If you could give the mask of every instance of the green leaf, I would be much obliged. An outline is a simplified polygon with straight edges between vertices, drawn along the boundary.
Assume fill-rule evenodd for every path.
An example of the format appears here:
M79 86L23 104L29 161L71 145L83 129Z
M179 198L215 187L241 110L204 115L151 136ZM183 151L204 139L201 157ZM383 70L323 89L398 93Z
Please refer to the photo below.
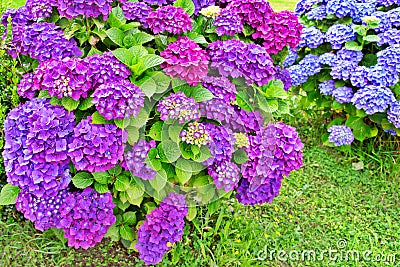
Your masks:
M51 96L50 96L48 91L46 90L41 90L39 93L38 98L51 98Z
M10 184L6 184L2 189L0 195L0 205L11 205L16 203L16 199L19 193L20 189L19 187L13 186Z
M90 186L94 181L93 175L87 172L78 172L72 179L72 183L73 181L74 186L80 189L84 189Z
M158 171L154 179L149 181L150 185L158 192L160 192L165 186L167 182L167 176L166 171L162 169L163 170Z
M159 122L154 123L150 129L148 134L153 140L157 141L161 141L162 130L163 128L164 123L161 121L157 121Z
M124 118L126 119L114 119L114 123L118 128L122 129L126 129L130 124L130 119L128 118Z
M160 71L157 71L153 72L147 73L148 77L149 77L154 81L156 85L155 90L156 90L155 93L159 93L157 94L163 93L168 89L171 82L171 78Z
M183 129L183 125L176 124L178 125L170 125L168 128L168 135L171 140L177 143L179 142L180 138L180 136L179 136Z
M198 34L194 32L190 32L188 35L189 38L195 42L199 44L209 44L208 42L203 35Z
M186 217L187 220L190 221L194 220L195 216L196 218L197 212L197 208L195 207L189 207L188 210L188 215Z
M146 70L147 69L160 65L166 60L162 57L154 54L146 54L148 55L144 55L141 59Z
M127 127L126 130L128 133L128 138L127 140L130 145L134 145L139 139L139 132L138 128L129 126L131 127Z
M111 28L106 31L107 36L116 44L121 47L125 46L124 45L124 38L125 36L123 31L119 29L114 27L115 28Z
M120 175L122 172L122 167L120 165L116 165L115 167L109 169L108 172L110 175L115 176ZM130 173L126 171L126 172L124 173L129 175Z
M144 195L144 190L137 184L131 184L131 185L127 191L126 192L128 196L128 202L131 198L132 200L140 198Z
M343 104L338 102L336 100L332 102L332 109L335 110L339 110L343 109L344 105Z
M129 203L133 205L135 205L139 207L140 207L143 200L143 197L139 197L141 198L133 199L128 199Z
M96 172L92 173L93 176L95 181L101 184L107 184L108 182L109 177L111 177L108 172Z
M148 54L148 51L142 46L132 46L129 50L132 55L133 59L130 65L138 63L139 59Z
M131 241L133 240L133 231L131 227L127 225L122 225L119 230L120 236L124 239Z
M247 153L243 150L238 150L233 154L234 162L238 164L242 164L246 162L248 159Z
M258 104L260 109L266 113L269 114L273 112L276 112L279 108L278 100L274 99L265 99L265 97L261 95L257 95L257 104Z
M65 243L69 240L64 237L65 234L63 230L61 229L52 227L51 230L54 234L62 243Z
M106 234L105 233L105 237L107 237L111 238L111 240L115 241L115 242L120 240L119 227L118 227L114 224L110 226Z
M355 139L359 140L360 141L364 141L364 140L373 136L373 132L372 134L371 129L364 121L363 118L358 117L354 116L350 116L346 121L346 125L352 128Z
M103 116L98 113L98 111L96 111L96 112L92 114L92 123L95 124L107 124L108 122Z
M133 40L133 45L142 45L153 40L154 40L154 36L151 35L144 32L139 32L134 34L133 33L133 37L132 35L134 42Z
M138 22L129 22L131 23L121 25L119 28L123 31L124 31L124 32L129 30L134 31L131 29L139 27L141 24ZM134 29L137 31L138 31L138 29Z
M198 86L193 89L191 96L192 97L194 98L196 102L201 102L213 99L215 97L210 91L205 88L201 86Z
M191 16L193 15L195 10L195 6L192 0L177 0L173 5L176 7L181 7Z
M94 185L95 190L99 193L102 194L109 192L109 189L107 184L101 184L97 182L95 182Z
M360 45L355 41L351 41L346 43L345 44L346 49L356 51L362 51L363 47Z
M92 55L100 54L101 56L102 52L98 50L94 47L91 47L90 51L88 52L87 57L94 56Z
M287 99L288 97L288 93L282 88L284 87L282 82L278 80L274 80L270 81L266 88L265 92L265 96L268 98L272 98Z
M240 107L245 110L250 112L254 109L253 106L253 105L250 101L249 97L247 93L243 91L241 91L236 94L236 101L239 107Z
M91 97L87 97L89 98L86 98L82 100L81 101L78 107L78 109L83 111L88 109L92 107L94 104L92 102L93 98Z
M373 42L378 42L380 41L380 37L377 35L368 35L363 37L364 41Z
M73 99L70 97L64 97L63 99L62 97L61 103L64 108L69 111L72 111L78 108L80 102Z
M136 212L129 211L131 212L125 212L123 215L123 223L129 225L134 225L136 222Z
M129 189L130 187L130 178L125 175L118 175L116 178L116 180L114 186L117 191L125 191Z
M113 55L120 61L125 64L125 65L130 66L134 60L135 56L132 52L132 51L125 48L119 48L113 51Z
M181 155L180 149L178 144L170 140L166 140L168 141L163 142L161 146L164 154L169 163L175 162Z
M149 99L150 98L156 93L157 86L156 83L152 78L153 77L145 76L145 77L134 83L141 88L141 89Z
M126 21L123 10L119 7L114 7L116 8L113 8L111 13L110 16L112 15L113 16L121 23L124 24L126 23ZM113 27L114 26L110 25L111 26Z
M134 118L132 117L130 121L130 126L137 127L135 128L140 128L146 125L147 121L149 117L149 114L146 108L141 108L141 109L138 115L135 117Z

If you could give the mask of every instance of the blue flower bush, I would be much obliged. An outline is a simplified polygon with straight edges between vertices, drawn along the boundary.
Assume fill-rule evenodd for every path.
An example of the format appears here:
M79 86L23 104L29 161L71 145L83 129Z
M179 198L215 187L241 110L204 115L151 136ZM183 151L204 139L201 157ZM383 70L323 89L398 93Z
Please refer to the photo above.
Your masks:
M285 66L289 68L290 74L294 85L293 90L300 98L301 107L305 109L316 108L330 113L335 110L333 119L328 126L344 124L352 129L339 128L323 135L325 144L339 146L350 143L354 139L361 141L378 135L380 131L400 135L398 106L400 97L400 85L399 80L400 64L400 1L374 1L348 0L344 1L330 0L316 1L302 0L297 3L295 11L304 27L300 43L290 53L285 62ZM331 141L340 133L344 133L346 141Z
M4 123L5 143L3 155L8 184L1 191L0 204L13 204L41 231L49 229L63 232L69 246L86 249L107 237L137 251L145 264L157 264L171 247L182 238L185 222L195 219L198 205L206 205L211 208L224 198L234 197L246 206L271 202L279 193L283 178L302 166L302 143L294 127L273 120L289 112L287 91L292 85L291 72L282 65L289 51L299 45L302 28L296 16L290 11L274 12L266 0L239 0L219 2L163 1L104 1L28 0L24 7L5 11L2 20L5 29L4 40L8 40L7 53L24 63L24 72L17 91L23 102L10 111ZM312 54L300 61L308 76L316 74L322 67ZM323 42L322 32L314 28L309 32L318 35L315 42ZM348 94L344 88L341 98L348 99ZM392 108L392 115L399 109Z

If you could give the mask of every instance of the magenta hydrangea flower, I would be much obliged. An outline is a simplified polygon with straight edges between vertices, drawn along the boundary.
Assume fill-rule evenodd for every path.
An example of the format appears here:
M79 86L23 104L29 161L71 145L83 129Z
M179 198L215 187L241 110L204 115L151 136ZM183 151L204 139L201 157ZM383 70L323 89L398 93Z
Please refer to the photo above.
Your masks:
M157 34L165 31L169 33L180 34L192 30L192 21L190 17L183 8L179 7L171 6L163 6L154 11L150 13L146 20L149 27L153 32L155 34Z
M223 9L220 15L215 18L214 22L214 26L216 26L216 31L219 36L227 35L232 36L243 31L243 24L241 18L231 9Z
M17 91L19 96L22 97L30 99L34 98L35 94L35 93L38 89L34 84L34 74L32 73L27 73L22 76L22 77L19 84L18 83L18 87Z
M268 81L272 79L274 74L274 68L272 59L264 48L255 44L248 44L236 39L221 41L216 41L210 44L207 49L212 62L211 67L217 69L221 75L226 77L230 76L234 78L240 77L244 77L249 85L254 83L260 86L268 83Z
M69 40L65 39L63 31L53 23L35 23L27 26L18 26L14 28L12 44L13 44L13 49L8 52L14 57L15 57L19 54L27 55L31 57L39 60L40 63L52 59L61 59L67 57L78 57L82 55L82 53L73 39Z
M56 196L47 196L46 194L41 197L37 197L29 192L21 190L16 200L16 209L24 214L24 217L34 223L35 228L41 231L44 231L50 228L58 226L60 219L60 208L63 202L67 197L69 193L68 191L64 190L59 191Z
M112 6L112 0L84 0L86 1L78 0L59 0L57 5L60 15L69 19L75 18L82 14L85 17L91 17L96 18L102 15L104 20L107 20L109 14L110 14Z
M79 100L80 97L86 98L88 94L88 91L92 89L90 74L90 70L83 60L78 58L63 58L65 59L47 61L40 64L35 73L35 77L34 82L36 87L49 92L49 95L57 98L70 97L75 100Z
M157 263L161 261L164 254L170 249L170 245L181 240L185 223L184 219L188 212L187 204L183 195L172 193L164 198L159 207L154 209L150 214L146 215L146 219L140 227L138 231L138 241L135 247L139 252L139 257L148 265Z
M118 82L112 82L100 85L95 91L93 95L92 94L93 100L92 101L101 115L107 120L118 119L130 118L131 116L136 117L139 113L141 108L144 107L144 101L145 95L139 87L133 84L127 80L122 80Z
M148 26L147 22L147 18L152 11L153 11L151 7L145 3L143 2L126 2L121 7L124 12L125 18L128 20L130 20L141 23L146 29Z
M208 173L213 179L215 185L217 189L221 189L227 192L234 190L238 185L240 179L239 175L240 171L239 167L234 163L230 162L222 162L208 167Z
M57 227L62 229L66 233L64 237L68 239L68 245L77 249L81 247L86 249L95 245L102 240L104 236L107 232L110 226L116 222L116 218L113 214L113 209L115 206L112 201L112 195L108 192L104 194L100 194L91 188L87 188L80 192L75 192L68 195L60 208L60 221Z
M159 102L157 110L161 113L160 115L160 119L165 121L168 120L177 120L181 123L187 122L193 120L195 121L199 119L199 106L193 98L189 98L182 92L176 92L178 93L172 94L163 100Z
M256 28L260 25L266 21L268 21L270 17L275 13L267 0L235 0L233 1L229 1L227 8L231 10L239 16L243 22L248 24L255 28Z
M301 39L302 30L302 26L299 22L297 17L291 12L286 10L280 12L273 15L270 20L265 23L260 25L256 28L256 32L251 36L254 38L260 38L264 40L263 44L266 49L268 53L276 54L280 51L287 45L292 48L294 48L300 43Z
M156 143L153 139L149 142L144 140L140 140L134 144L131 150L126 152L124 155L124 160L120 165L125 169L131 171L133 175L138 177L144 180L153 180L157 173L156 171L152 169L146 164L146 160L149 152L151 149L156 147Z
M128 78L131 74L131 73L127 66L121 62L110 52L107 52L101 55L97 54L88 57L84 59L85 64L90 68L89 74L90 72L92 87L96 89L99 85L111 82L115 82L123 80Z
M114 166L123 159L124 146L127 133L113 124L92 124L92 117L88 117L83 120L75 127L74 132L73 141L68 146L69 152L68 150L69 155L77 170L84 170L92 172L99 172L106 171Z
M28 137L43 129L32 127L33 124L38 127L41 123L39 119L36 123L34 119L39 117L48 110L52 113L47 99L34 99L17 107L10 112L7 117L4 124L5 144L3 154L4 162L8 183L19 187L23 190L30 192L36 196L41 197L45 194L48 196L55 196L59 190L65 189L68 185L71 179L68 165L47 162L39 163L33 159L33 152L38 152L28 148ZM53 136L67 134L68 130L63 133L62 129L68 128L69 120L68 116L57 118L56 114L51 114L52 118L61 126L52 128L50 132L43 131L44 135L42 140L49 138L51 136L50 140L54 140ZM56 143L50 143L45 145L50 149L46 152L50 159L55 157L58 152L54 151L58 148ZM58 111L55 113L63 113ZM38 140L39 144L42 141Z
M186 36L180 36L176 41L168 45L165 50L159 54L166 60L161 65L165 73L174 78L178 78L182 80L186 80L189 85L195 85L202 79L207 76L209 59L205 51L196 43Z
M225 77L208 76L203 79L201 83L203 87L209 90L215 97L220 99L228 104L232 102L233 103L236 99L236 93L237 93L235 85L231 83L229 79Z

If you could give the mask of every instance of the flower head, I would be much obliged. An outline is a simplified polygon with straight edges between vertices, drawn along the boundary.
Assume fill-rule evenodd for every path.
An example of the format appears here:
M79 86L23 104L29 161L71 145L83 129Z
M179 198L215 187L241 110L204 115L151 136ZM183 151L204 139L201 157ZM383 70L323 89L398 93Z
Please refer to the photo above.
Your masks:
M206 145L211 141L210 133L209 133L205 124L200 123L196 122L191 122L193 123L189 123L188 128L184 130L180 133L180 135L182 142L184 142L188 144L195 145L199 146Z
M144 180L153 180L157 173L156 171L152 169L146 164L146 160L149 152L151 149L156 147L156 144L154 140L148 142L144 140L140 140L132 146L132 150L128 151L124 154L124 160L121 165L123 167L127 170L132 171L132 174Z
M203 87L210 91L214 96L228 103L234 102L236 99L236 89L235 85L230 82L226 77L225 77L208 76L203 79L201 83Z
M366 113L370 115L374 114L378 112L385 112L392 103L396 101L396 99L391 89L386 87L376 86L372 85L368 85L361 89L356 92L352 98L351 101L357 109L363 109Z
M145 27L147 28L148 26L147 22L147 18L152 11L153 11L151 7L145 3L143 2L126 2L126 3L121 6L123 7L121 7L124 12L125 18L128 20L139 22Z
M331 26L326 33L326 41L330 43L331 43L333 49L340 49L344 43L349 42L347 41L355 40L356 36L356 34L352 28L352 25L336 24L332 26Z
M181 123L187 122L193 120L199 120L199 106L193 98L189 98L182 92L176 92L178 93L172 94L163 100L159 102L157 110L161 113L160 115L160 119L165 121L166 120L170 120L172 119L177 120Z
M354 140L354 136L352 132L352 129L346 126L342 125L334 125L329 128L328 131L330 134L328 140L333 143L334 143L335 146L350 145Z
M242 32L243 28L242 20L241 19L233 10L229 9L223 9L220 15L216 17L214 22L214 26L216 26L216 31L219 36L228 35L233 36L234 34Z
M112 0L87 0L83 1L79 0L58 0L58 3L57 7L60 15L70 19L78 17L79 15L83 15L85 17L91 17L96 18L102 15L104 21L107 20L109 14L110 14L112 6Z
M240 176L239 178L240 171L239 167L234 163L230 162L220 162L222 163L215 164L209 167L208 169L208 173L213 179L215 185L217 189L221 189L227 192L234 190L237 186L239 182Z
M147 18L147 23L154 34L157 34L165 31L169 33L180 34L192 30L192 21L189 15L185 12L183 8L179 7L171 6L164 6L159 8L155 11L151 12Z

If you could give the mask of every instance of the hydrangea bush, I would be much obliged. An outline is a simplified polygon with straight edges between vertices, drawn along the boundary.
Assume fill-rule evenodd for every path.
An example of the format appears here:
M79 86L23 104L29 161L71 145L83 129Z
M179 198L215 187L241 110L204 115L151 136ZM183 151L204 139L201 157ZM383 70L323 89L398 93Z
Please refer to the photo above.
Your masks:
M1 190L0 204L14 204L39 230L56 229L63 232L69 246L87 249L107 237L137 251L145 264L157 264L171 247L182 238L185 222L195 219L198 205L206 205L213 210L221 199L233 197L245 205L254 205L272 201L278 195L283 178L302 166L302 144L295 129L281 122L272 122L289 112L287 91L291 85L290 71L283 66L289 48L293 49L300 43L301 27L295 15L288 11L274 12L266 0L240 0L206 3L188 0L166 1L102 1L28 0L24 7L9 10L3 15L2 23L7 29L4 38L9 41L8 53L24 63L25 71L17 91L24 102L9 113L4 123L5 141L3 156L9 184ZM310 61L310 69L316 64Z
M299 94L301 98L300 102L301 108L321 109L330 113L336 113L328 127L335 125L343 125L343 127L333 128L322 137L327 144L338 146L349 144L355 139L361 141L378 135L380 130L395 135L400 135L399 120L400 116L399 109L400 87L399 78L400 40L399 36L400 18L400 1L373 1L350 0L342 1L330 0L318 1L302 0L297 3L295 11L304 27L300 42L289 54L284 64L289 68L294 87L293 91Z

